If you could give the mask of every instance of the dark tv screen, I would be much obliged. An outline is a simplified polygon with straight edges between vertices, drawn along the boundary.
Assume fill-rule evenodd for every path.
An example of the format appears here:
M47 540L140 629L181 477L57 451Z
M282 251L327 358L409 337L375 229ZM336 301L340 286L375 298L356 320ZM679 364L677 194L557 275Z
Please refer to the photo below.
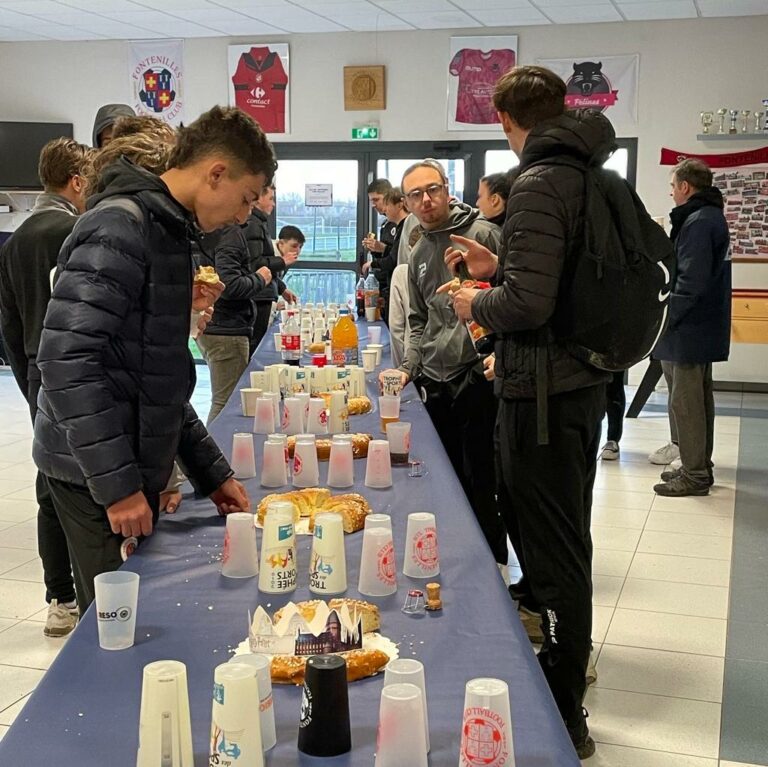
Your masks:
M55 138L73 136L73 125L69 123L15 122L0 122L0 189L33 190L42 189L37 172L40 151L46 143Z

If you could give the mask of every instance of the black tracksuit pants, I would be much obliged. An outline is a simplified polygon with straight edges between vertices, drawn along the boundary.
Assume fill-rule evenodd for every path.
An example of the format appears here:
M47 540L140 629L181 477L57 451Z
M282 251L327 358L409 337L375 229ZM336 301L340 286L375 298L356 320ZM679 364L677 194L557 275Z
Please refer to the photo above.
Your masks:
M623 434L623 429L624 417L626 406L626 395L624 385L625 370L612 373L612 380L607 384L606 393L606 411L608 424L607 433L607 440L619 443Z
M578 727L583 720L582 703L586 687L585 677L591 642L592 605L592 545L590 531L592 492L596 470L596 460L606 399L605 386L600 385L549 397L549 445L539 445L537 437L537 410L535 400L501 400L497 419L496 442L506 500L512 499L512 505L502 502L501 510L530 589L533 601L539 606L545 639L538 658L562 717L569 727Z

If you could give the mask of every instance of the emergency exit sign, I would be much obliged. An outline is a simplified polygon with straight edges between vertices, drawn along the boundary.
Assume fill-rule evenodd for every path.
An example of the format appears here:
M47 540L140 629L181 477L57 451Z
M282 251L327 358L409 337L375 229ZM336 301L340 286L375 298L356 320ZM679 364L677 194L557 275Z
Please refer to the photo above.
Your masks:
M352 140L379 140L379 128L375 126L365 126L361 127L352 128Z

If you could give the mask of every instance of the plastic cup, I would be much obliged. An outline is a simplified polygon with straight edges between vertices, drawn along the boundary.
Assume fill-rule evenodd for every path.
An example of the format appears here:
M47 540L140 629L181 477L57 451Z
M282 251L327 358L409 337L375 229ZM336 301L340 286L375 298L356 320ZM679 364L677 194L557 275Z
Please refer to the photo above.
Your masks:
M275 427L281 422L280 413L281 394L278 390L274 392L265 392L262 397L270 400L273 407L273 415ZM281 373L281 387L282 385L282 375Z
M288 482L288 473L285 458L285 448L282 441L271 441L268 437L263 446L263 455L260 486L268 488L275 488L285 486Z
M354 485L354 460L353 447L350 439L342 435L338 435L333 438L330 451L328 475L327 483L329 487L338 488L347 488Z
M399 395L403 388L402 379L402 375L398 372L393 373L385 373L382 377L382 395Z
M309 370L310 380L310 392L313 397L319 396L321 393L327 391L327 369L324 367L314 366Z
M347 579L343 520L339 514L331 513L322 513L315 516L309 575L309 588L311 592L320 595L333 595L342 593L347 590Z
M139 745L136 763L137 767L157 767L162 764L171 767L194 767L194 757L186 667L183 662L172 660L160 660L145 665L143 671L139 727Z
M274 594L289 593L296 589L297 571L293 505L285 502L274 502L268 507L264 522L258 587L261 592Z
M396 572L396 564L391 527L377 526L370 526L366 518L363 539L358 586L359 593L368 596L386 596L396 593L397 589Z
M351 388L350 386L351 396L364 396L366 392L365 370L361 367L355 366L351 371Z
M256 408L254 419L253 432L266 435L275 431L276 425L274 415L274 407L271 399L265 394L257 399Z
M319 468L314 435L308 434L297 435L295 442L292 477L292 486L303 488L316 486L319 482Z
M257 679L262 747L265 752L276 746L276 732L273 697L270 669L270 660L268 656L256 653L235 655L229 660L229 664L236 663L249 666L252 670Z
M282 348L282 334L279 332L273 333L273 337L274 349L277 352L281 352Z
M367 330L367 336L369 344L381 344L381 326L369 326Z
M307 432L313 434L328 434L328 423L329 419L324 400L318 398L310 399L306 425Z
M348 395L346 391L338 390L330 393L330 431L334 434L342 434L349 433L350 427L349 422Z
M265 371L253 371L249 373L251 387L254 388L261 389L263 393L267 388L267 375Z
M365 307L365 317L367 322L375 322L377 318L377 307Z
M140 575L127 571L113 571L95 575L94 582L99 644L103 650L120 650L133 647L134 641Z
M305 420L304 415L304 405L300 399L296 397L289 397L284 400L283 416L281 426L282 431L288 435L293 435L303 433Z
M266 376L266 384L263 391L280 392L280 366L276 364L267 366L263 369Z
M400 417L400 395L381 395L379 398L379 413L381 425L381 431L386 434L388 424L399 421Z
M288 439L286 434L271 434L267 436L267 441L272 443L276 442L282 445L284 454L284 460L286 468L286 478L290 475L291 461L288 449Z
M392 473L391 468L389 442L386 440L371 440L369 443L366 465L365 483L366 487L381 489L392 487Z
M248 578L256 576L259 570L258 554L253 514L245 512L227 514L222 563L222 575L231 578Z
M381 528L392 531L392 524L390 515L379 513L367 515L364 524L364 529L371 528Z
M390 458L392 466L407 466L409 461L409 455L411 439L411 423L399 421L387 424L387 439L389 443Z
M310 392L299 392L294 395L302 403L304 410L304 423L306 423L307 418L309 409L309 405L311 398Z
M258 398L262 396L263 390L259 388L252 388L240 388L242 414L245 416L251 417L255 416L256 402Z
M294 396L305 393L309 391L309 387L308 372L306 368L292 366L288 375L289 383L287 396Z
M512 727L510 711L508 685L505 681L489 678L478 678L466 682L460 752L460 765L481 764L485 763L500 767L515 767L515 762Z
M417 686L422 694L425 729L426 751L430 752L430 746L427 697L424 665L416 659L398 658L389 662L385 668L384 687L394 684L411 684Z
M377 355L377 359L376 364L380 366L382 362L383 350L383 345L379 343L377 344L373 344L369 343L367 346L367 349L376 351Z
M381 693L377 745L375 760L375 767L427 767L427 744L425 736L426 728L424 721L424 706L421 689L414 684L406 683L397 683L384 686Z
M408 515L403 571L404 575L415 578L433 578L440 573L438 540L434 514L425 512L416 512Z
M311 756L327 757L341 755L351 750L351 737L346 662L344 658L338 655L320 655L310 657L306 663L298 737L298 750Z
M374 372L377 362L377 353L375 349L366 348L362 352L363 368L366 373Z
M251 767L263 767L264 763L259 711L255 703L259 696L258 682L252 668L246 664L234 663L224 663L216 667L214 675L211 733L209 759L209 764L236 764Z

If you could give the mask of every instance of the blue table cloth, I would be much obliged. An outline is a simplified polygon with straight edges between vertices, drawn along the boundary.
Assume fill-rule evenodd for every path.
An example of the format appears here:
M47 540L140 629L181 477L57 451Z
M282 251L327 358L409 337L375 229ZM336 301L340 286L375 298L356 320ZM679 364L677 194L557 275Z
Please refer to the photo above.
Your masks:
M425 664L431 741L430 766L455 766L458 760L465 681L475 677L499 677L509 683L517 767L567 767L579 764L528 640L461 487L413 385L403 391L401 419L413 423L411 455L425 461L426 475L409 479L407 468L393 468L394 484L390 490L374 490L363 487L365 460L355 460L355 491L365 494L374 510L391 515L399 571L397 595L370 599L381 607L381 632L399 645L400 657L420 659ZM0 765L96 767L135 767L143 667L158 659L178 659L187 665L196 765L207 765L213 671L248 634L248 612L260 604L272 612L289 600L258 593L257 579L231 580L219 575L224 523L210 502L186 496L178 514L162 517L153 535L143 543L124 566L141 574L135 647L119 652L102 651L98 645L94 611L91 607L0 744ZM382 674L349 685L353 750L342 757L322 759L302 755L296 748L301 691L294 687L274 686L278 744L266 755L266 765L373 765ZM400 612L407 590L426 583L401 576L407 515L416 510L436 513L440 555L443 611L413 618ZM252 419L241 416L240 394L237 389L210 431L229 457L233 433L251 430ZM346 536L349 597L360 598L356 590L362 533ZM308 590L310 536L298 538L299 587L292 600L315 598ZM251 364L251 370L279 361L269 333ZM351 417L351 429L379 435L378 413ZM254 479L245 482L254 505L268 492ZM375 403L377 392L373 374L368 374L368 390ZM327 475L327 464L321 464L321 484ZM255 435L258 455L264 438ZM247 371L239 386L249 386Z

